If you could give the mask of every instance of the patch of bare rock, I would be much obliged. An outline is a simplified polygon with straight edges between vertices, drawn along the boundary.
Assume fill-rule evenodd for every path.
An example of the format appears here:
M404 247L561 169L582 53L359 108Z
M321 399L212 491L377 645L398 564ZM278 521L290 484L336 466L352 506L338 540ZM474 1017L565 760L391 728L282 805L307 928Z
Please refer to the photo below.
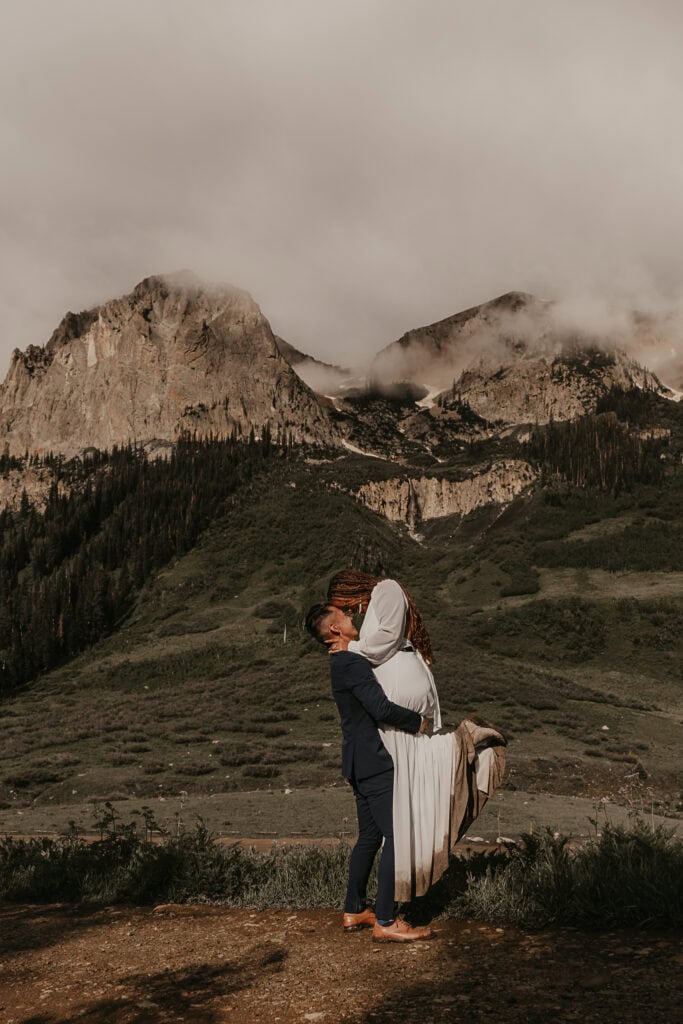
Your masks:
M533 467L523 460L502 460L482 471L457 481L435 477L407 478L372 481L362 485L356 493L356 497L373 510L391 521L405 522L412 530L421 522L456 514L464 517L476 509L489 504L507 504L536 481L537 474Z

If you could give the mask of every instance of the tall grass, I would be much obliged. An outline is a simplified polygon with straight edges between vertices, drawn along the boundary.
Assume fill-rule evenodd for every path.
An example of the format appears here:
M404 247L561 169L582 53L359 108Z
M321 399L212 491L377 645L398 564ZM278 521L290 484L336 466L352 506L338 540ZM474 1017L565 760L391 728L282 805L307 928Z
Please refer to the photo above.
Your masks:
M294 907L303 909L340 906L345 895L349 850L344 844L328 850L315 847L274 847L264 855L237 845L217 845L201 821L193 831L153 842L147 834L142 838L131 826L120 826L92 843L73 833L56 839L0 840L0 899L8 901L45 902L57 901L106 903L213 902L233 907L275 908Z
M664 828L650 829L642 822L637 822L629 828L606 826L599 838L577 849L570 849L566 837L555 837L549 830L540 836L525 835L522 846L513 851L504 869L470 881L464 893L457 901L457 913L500 923L516 924L527 927L541 927L552 924L588 927L639 926L674 926L683 921L683 841Z
M140 836L134 827L109 820L98 841L88 842L75 832L57 839L0 840L0 898L6 901L123 903L209 902L231 907L308 909L342 907L346 889L349 849L344 843L332 848L294 846L274 848L263 854L236 845L218 846L201 822L190 832L152 842L149 828ZM571 850L565 837L527 835L507 856L480 857L470 862L457 861L425 898L408 907L408 915L416 919L444 914L535 928L553 924L587 927L671 926L683 920L683 843L661 828L651 831L640 823L628 829L608 826L592 843Z

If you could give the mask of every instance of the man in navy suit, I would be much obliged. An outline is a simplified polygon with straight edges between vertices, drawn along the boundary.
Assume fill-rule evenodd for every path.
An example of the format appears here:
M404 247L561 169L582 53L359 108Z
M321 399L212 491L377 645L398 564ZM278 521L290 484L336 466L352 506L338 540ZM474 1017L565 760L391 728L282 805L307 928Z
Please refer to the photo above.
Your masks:
M401 707L389 701L377 680L367 659L356 653L341 651L330 656L332 692L339 711L343 736L342 751L342 773L353 787L356 799L359 836L350 858L348 887L343 919L344 931L351 931L372 926L375 941L412 941L431 937L429 928L412 928L402 919L396 916L394 898L393 794L394 768L392 758L382 742L377 726L381 721L411 733L426 732L430 723L414 711ZM305 617L308 633L327 646L340 636L348 640L354 639L359 635L351 619L340 609L327 605L314 605ZM366 889L374 858L383 842L383 849L378 872L378 888L374 914L366 905Z

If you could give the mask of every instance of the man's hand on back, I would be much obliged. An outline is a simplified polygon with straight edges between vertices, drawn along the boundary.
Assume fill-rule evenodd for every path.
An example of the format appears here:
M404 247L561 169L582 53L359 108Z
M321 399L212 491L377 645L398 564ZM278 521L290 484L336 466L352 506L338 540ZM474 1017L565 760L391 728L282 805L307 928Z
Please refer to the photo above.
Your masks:
M418 734L422 735L426 734L431 735L433 720L429 718L423 717L421 725Z

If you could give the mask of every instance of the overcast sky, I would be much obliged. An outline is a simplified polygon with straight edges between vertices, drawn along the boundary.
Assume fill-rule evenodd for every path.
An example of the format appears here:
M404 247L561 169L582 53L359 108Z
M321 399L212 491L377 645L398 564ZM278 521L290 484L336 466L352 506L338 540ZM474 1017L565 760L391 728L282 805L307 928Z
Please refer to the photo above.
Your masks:
M276 331L304 351L347 364L407 331L514 288L549 296L590 293L655 304L683 295L683 60L683 5L677 0L111 0L18 0L0 10L0 127L2 142L0 309L0 377L14 347L45 343L66 309L79 310L128 291L144 276L183 268L245 288L256 298Z

